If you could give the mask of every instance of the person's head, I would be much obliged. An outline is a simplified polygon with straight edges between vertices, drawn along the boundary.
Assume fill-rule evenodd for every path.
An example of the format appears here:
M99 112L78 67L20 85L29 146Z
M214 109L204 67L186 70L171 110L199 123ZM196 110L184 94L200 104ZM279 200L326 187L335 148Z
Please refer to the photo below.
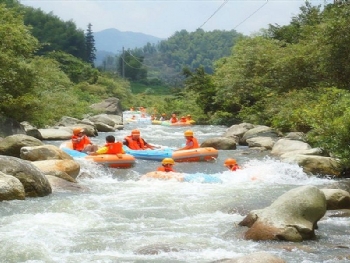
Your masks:
M164 117L167 115L164 113L160 114Z
M74 128L73 130L73 134L76 136L80 136L84 134L84 129L83 129L79 127L78 128Z
M115 137L112 135L108 135L108 137L107 135L105 139L107 143L114 143L115 141Z
M191 115L188 114L187 117L187 119L191 119Z
M184 132L184 137L188 138L193 137L193 131L192 130L188 130Z
M174 113L172 113L172 117L175 118L176 118L176 114Z
M131 131L131 135L133 139L136 139L140 137L140 131L136 129L135 129Z
M162 165L165 166L169 166L167 167L171 166L170 167L174 165L175 163L175 161L171 158L166 158L162 160Z
M182 121L186 121L186 117L184 116L182 116L181 119Z
M225 160L224 165L226 167L230 169L234 166L238 164L237 163L236 160L232 158L229 158Z

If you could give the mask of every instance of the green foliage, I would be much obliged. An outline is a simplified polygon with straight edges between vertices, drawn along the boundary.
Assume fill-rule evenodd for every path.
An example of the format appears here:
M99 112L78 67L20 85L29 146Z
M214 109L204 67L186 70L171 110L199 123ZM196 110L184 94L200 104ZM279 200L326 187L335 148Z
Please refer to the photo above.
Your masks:
M214 96L216 92L215 88L213 84L211 76L206 74L203 67L198 67L193 74L188 68L183 69L183 73L186 77L185 84L185 91L193 91L195 98L196 103L203 111L206 114L210 113L215 111L217 107L215 105L214 100Z
M132 81L139 81L147 78L147 70L143 65L143 63L144 57L134 54L129 50L128 50L121 55L119 59L119 71L120 75Z
M87 31L85 35L86 50L87 58L87 62L91 64L92 66L94 65L94 61L96 58L96 51L95 42L93 34L91 22L90 24L89 22Z
M163 95L169 95L174 94L174 89L164 85L154 84L152 86L152 82L147 82L143 81L141 82L132 82L130 83L132 92L134 94L140 94L140 93L144 94Z
M36 73L35 71L28 62L33 53L38 46L37 40L31 35L29 30L23 23L22 17L15 10L7 9L4 4L0 4L0 114L13 118L17 116L22 109L20 103L24 101L26 105L24 108L28 107L28 101L30 101L31 93L34 88L34 80Z
M215 30L211 32L204 32L201 28L194 32L189 33L185 30L176 33L166 40L162 41L156 46L150 44L142 48L137 48L129 52L135 56L144 58L143 65L147 70L148 77L159 79L167 85L174 87L181 87L184 79L181 73L184 67L188 68L192 71L201 66L206 73L212 73L214 68L213 64L215 60L229 55L232 47L235 43L242 35L233 30L231 31L225 31ZM112 64L112 61L108 61Z
M92 84L96 83L98 78L99 73L97 69L93 68L91 64L88 64L77 58L69 54L59 51L57 52L52 52L47 54L47 56L56 60L60 63L60 67L66 74L70 79L73 83L86 82Z
M24 23L31 26L33 36L37 38L41 44L41 48L38 52L39 55L43 55L50 52L57 51L62 51L72 55L85 61L88 61L84 31L78 29L73 21L64 22L58 17L51 13L47 14L40 9L36 9L31 7L23 7L24 13Z

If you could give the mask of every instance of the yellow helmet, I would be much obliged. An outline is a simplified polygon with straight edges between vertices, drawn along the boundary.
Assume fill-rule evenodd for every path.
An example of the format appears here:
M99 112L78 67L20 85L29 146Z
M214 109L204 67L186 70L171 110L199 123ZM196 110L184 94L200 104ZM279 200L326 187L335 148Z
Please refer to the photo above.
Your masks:
M168 164L174 165L175 163L173 159L171 158L166 158L162 160L162 163L163 165Z
M133 131L132 129L131 135L140 135L140 131L136 129L134 129Z
M184 136L186 137L189 136L193 136L193 131L192 130L188 130L184 132Z
M229 158L225 160L224 166L235 165L237 164L236 160L231 158Z

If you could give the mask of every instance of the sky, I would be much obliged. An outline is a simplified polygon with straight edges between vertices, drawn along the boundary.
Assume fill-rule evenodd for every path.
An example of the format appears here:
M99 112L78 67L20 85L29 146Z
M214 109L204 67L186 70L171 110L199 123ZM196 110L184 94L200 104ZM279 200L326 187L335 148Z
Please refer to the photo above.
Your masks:
M19 0L22 4L36 8L39 8L45 12L51 12L65 21L73 20L79 29L86 30L89 23L92 23L92 32L98 32L105 29L114 28L124 32L129 31L142 33L165 39L184 29L191 33L197 30L195 29L201 28L205 31L222 30L235 30L246 35L250 35L256 33L262 28L268 28L269 24L285 25L290 23L292 17L298 15L300 6L304 5L305 0L188 0L152 0L148 1L144 0ZM320 5L331 2L331 0L311 0L312 5Z

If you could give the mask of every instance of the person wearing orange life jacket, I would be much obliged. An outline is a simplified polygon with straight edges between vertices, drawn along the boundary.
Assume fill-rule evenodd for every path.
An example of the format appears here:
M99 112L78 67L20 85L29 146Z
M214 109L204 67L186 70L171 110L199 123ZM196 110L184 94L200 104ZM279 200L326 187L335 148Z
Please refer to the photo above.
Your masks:
M174 168L173 170L173 165L175 164L174 160L171 158L164 158L162 161L162 166L158 167L157 170L157 171L166 172L175 172Z
M185 116L182 116L179 122L182 123L187 123L187 120Z
M175 113L173 113L170 119L170 122L173 123L177 123L178 121L178 120Z
M237 163L235 159L229 158L225 160L224 165L226 167L231 171L235 171L241 168Z
M129 147L130 149L135 150L141 150L150 149L154 149L155 147L147 143L144 139L140 137L140 131L136 129L134 130L132 130L131 135L125 137L123 143L125 145Z
M109 154L124 154L123 145L121 142L115 142L115 138L113 135L109 135L105 137L106 143L103 147L102 147L98 149L98 150L94 152L90 152L89 155Z
M176 150L176 151L183 150L187 150L192 149L199 148L199 144L197 139L192 135L194 135L192 130L188 130L184 132L184 135L186 139L186 143L184 147Z
M88 152L92 152L97 150L97 145L93 145L89 138L85 135L85 133L84 129L80 128L74 128L73 131L73 135L71 138L72 143L73 147L74 150L87 153Z

